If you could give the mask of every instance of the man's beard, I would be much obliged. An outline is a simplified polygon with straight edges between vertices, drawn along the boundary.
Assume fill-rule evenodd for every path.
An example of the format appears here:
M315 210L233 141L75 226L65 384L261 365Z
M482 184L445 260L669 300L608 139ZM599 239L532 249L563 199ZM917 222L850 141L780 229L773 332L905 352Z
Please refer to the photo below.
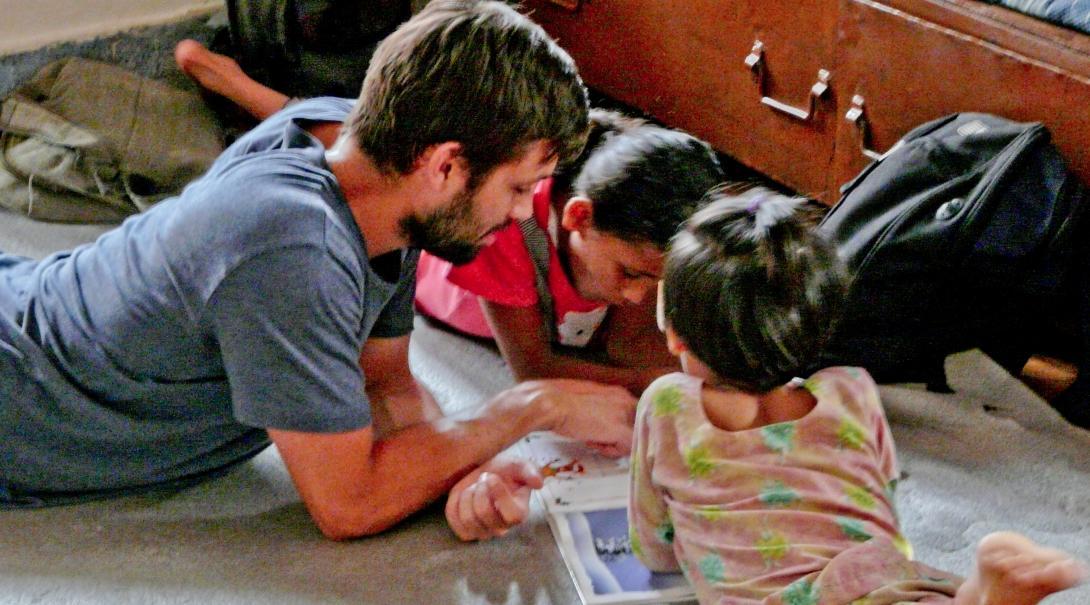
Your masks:
M439 258L457 265L465 264L473 260L482 248L481 241L482 237L477 231L477 225L473 213L473 199L475 191L471 192L462 191L448 206L436 210L422 218L411 215L401 219L400 227L410 246L420 248Z

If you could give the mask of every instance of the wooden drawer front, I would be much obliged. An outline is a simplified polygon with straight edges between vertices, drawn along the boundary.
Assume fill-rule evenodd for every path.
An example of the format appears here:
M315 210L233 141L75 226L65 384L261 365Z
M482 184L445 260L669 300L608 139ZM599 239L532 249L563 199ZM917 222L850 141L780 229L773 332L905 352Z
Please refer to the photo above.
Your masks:
M861 150L861 144L877 152L885 151L910 129L923 122L951 113L963 111L988 112L1021 121L1041 121L1050 127L1055 142L1084 181L1090 177L1090 78L1083 74L1090 74L1090 60L1072 55L1070 50L1055 44L1049 51L1047 40L1028 40L1017 30L984 21L971 22L972 35L936 22L965 25L954 4L942 1L896 0L881 3L868 0L842 0L837 60L841 113L836 140L835 169L838 182L846 182L870 161ZM863 127L844 118L851 112L854 96L862 101ZM1082 61L1086 71L1070 71ZM1065 69L1055 66L1061 52ZM923 20L914 8L930 17Z
M745 63L757 39L763 42L764 94L805 111L820 69L830 70L835 23L835 1L826 0L754 0L750 2L715 0L688 0L671 3L663 0L584 0L576 10L563 9L551 0L530 0L531 15L573 55L587 84L612 97L643 110L670 125L687 130L748 165L803 192L821 194L827 187L837 115L836 74L830 74L830 85L809 120L797 119L764 104L756 73Z

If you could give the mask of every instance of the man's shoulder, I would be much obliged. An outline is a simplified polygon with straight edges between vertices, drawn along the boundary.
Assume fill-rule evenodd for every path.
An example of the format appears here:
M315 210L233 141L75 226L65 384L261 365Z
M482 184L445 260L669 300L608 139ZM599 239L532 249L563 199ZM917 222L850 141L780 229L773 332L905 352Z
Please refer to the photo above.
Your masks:
M331 229L344 221L334 207L341 202L334 178L314 159L293 149L258 153L239 158L215 172L211 172L185 190L182 196L157 212L163 212L161 237L169 244L172 255L206 259L202 266L215 257L227 268L264 253L287 248L310 247L326 252L335 247L337 255L358 256L359 252L353 252L350 240L339 232L350 233L347 229Z
M243 220L247 217L264 221L295 220L297 213L324 214L329 205L338 201L339 185L322 160L322 152L317 149L271 149L237 157L211 170L197 183L183 193L186 203L192 204L194 212L229 215L235 220Z
M291 102L273 117L283 114L283 117L291 119L300 119L316 121L339 121L344 119L351 110L355 103L355 99L327 96L317 97Z
M337 181L324 163L324 151L316 147L294 148L275 147L269 149L257 150L231 158L227 161L213 167L200 181L220 187L281 188L288 190L294 188L307 188L312 189L316 186L327 188Z
M263 145L258 141L279 141L291 123L308 122L344 122L351 110L355 100L336 97L317 97L290 103L279 111L261 122L235 142L245 147L251 144Z

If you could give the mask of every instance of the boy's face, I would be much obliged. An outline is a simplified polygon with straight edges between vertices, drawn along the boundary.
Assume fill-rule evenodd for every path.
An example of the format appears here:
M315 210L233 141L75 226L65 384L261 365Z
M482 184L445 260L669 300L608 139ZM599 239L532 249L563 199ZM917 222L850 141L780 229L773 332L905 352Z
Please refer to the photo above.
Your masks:
M551 155L551 147L544 141L537 141L526 146L524 153L512 160L496 167L472 191L464 187L453 195L449 202L422 217L414 217L407 225L412 243L434 255L455 264L470 262L482 248L492 243L495 232L507 226L511 220L520 220L531 216L533 189L539 181L552 175L558 160Z
M564 252L573 286L583 298L615 305L641 303L654 289L663 267L663 251L650 242L625 239L595 228L593 213L593 203L585 197L573 197L565 205L559 222L567 234L567 245Z
M574 284L580 295L589 300L600 301L615 305L641 303L649 293L653 293L656 282L661 275L664 253L653 244L627 241L591 228L583 231L574 231L569 234L568 260Z

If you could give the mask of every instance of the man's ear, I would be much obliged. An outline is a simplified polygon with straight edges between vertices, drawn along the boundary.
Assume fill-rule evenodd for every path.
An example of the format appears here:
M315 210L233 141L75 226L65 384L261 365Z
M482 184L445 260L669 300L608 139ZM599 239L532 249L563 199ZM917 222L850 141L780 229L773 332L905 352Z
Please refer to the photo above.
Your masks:
M467 162L462 154L463 148L460 143L452 141L431 145L418 157L415 170L420 172L427 186L440 193L445 193L462 191L469 182L469 168Z
M571 198L565 203L561 216L561 225L566 231L582 232L593 227L594 222L593 217L593 204L591 200L585 197L576 196Z

